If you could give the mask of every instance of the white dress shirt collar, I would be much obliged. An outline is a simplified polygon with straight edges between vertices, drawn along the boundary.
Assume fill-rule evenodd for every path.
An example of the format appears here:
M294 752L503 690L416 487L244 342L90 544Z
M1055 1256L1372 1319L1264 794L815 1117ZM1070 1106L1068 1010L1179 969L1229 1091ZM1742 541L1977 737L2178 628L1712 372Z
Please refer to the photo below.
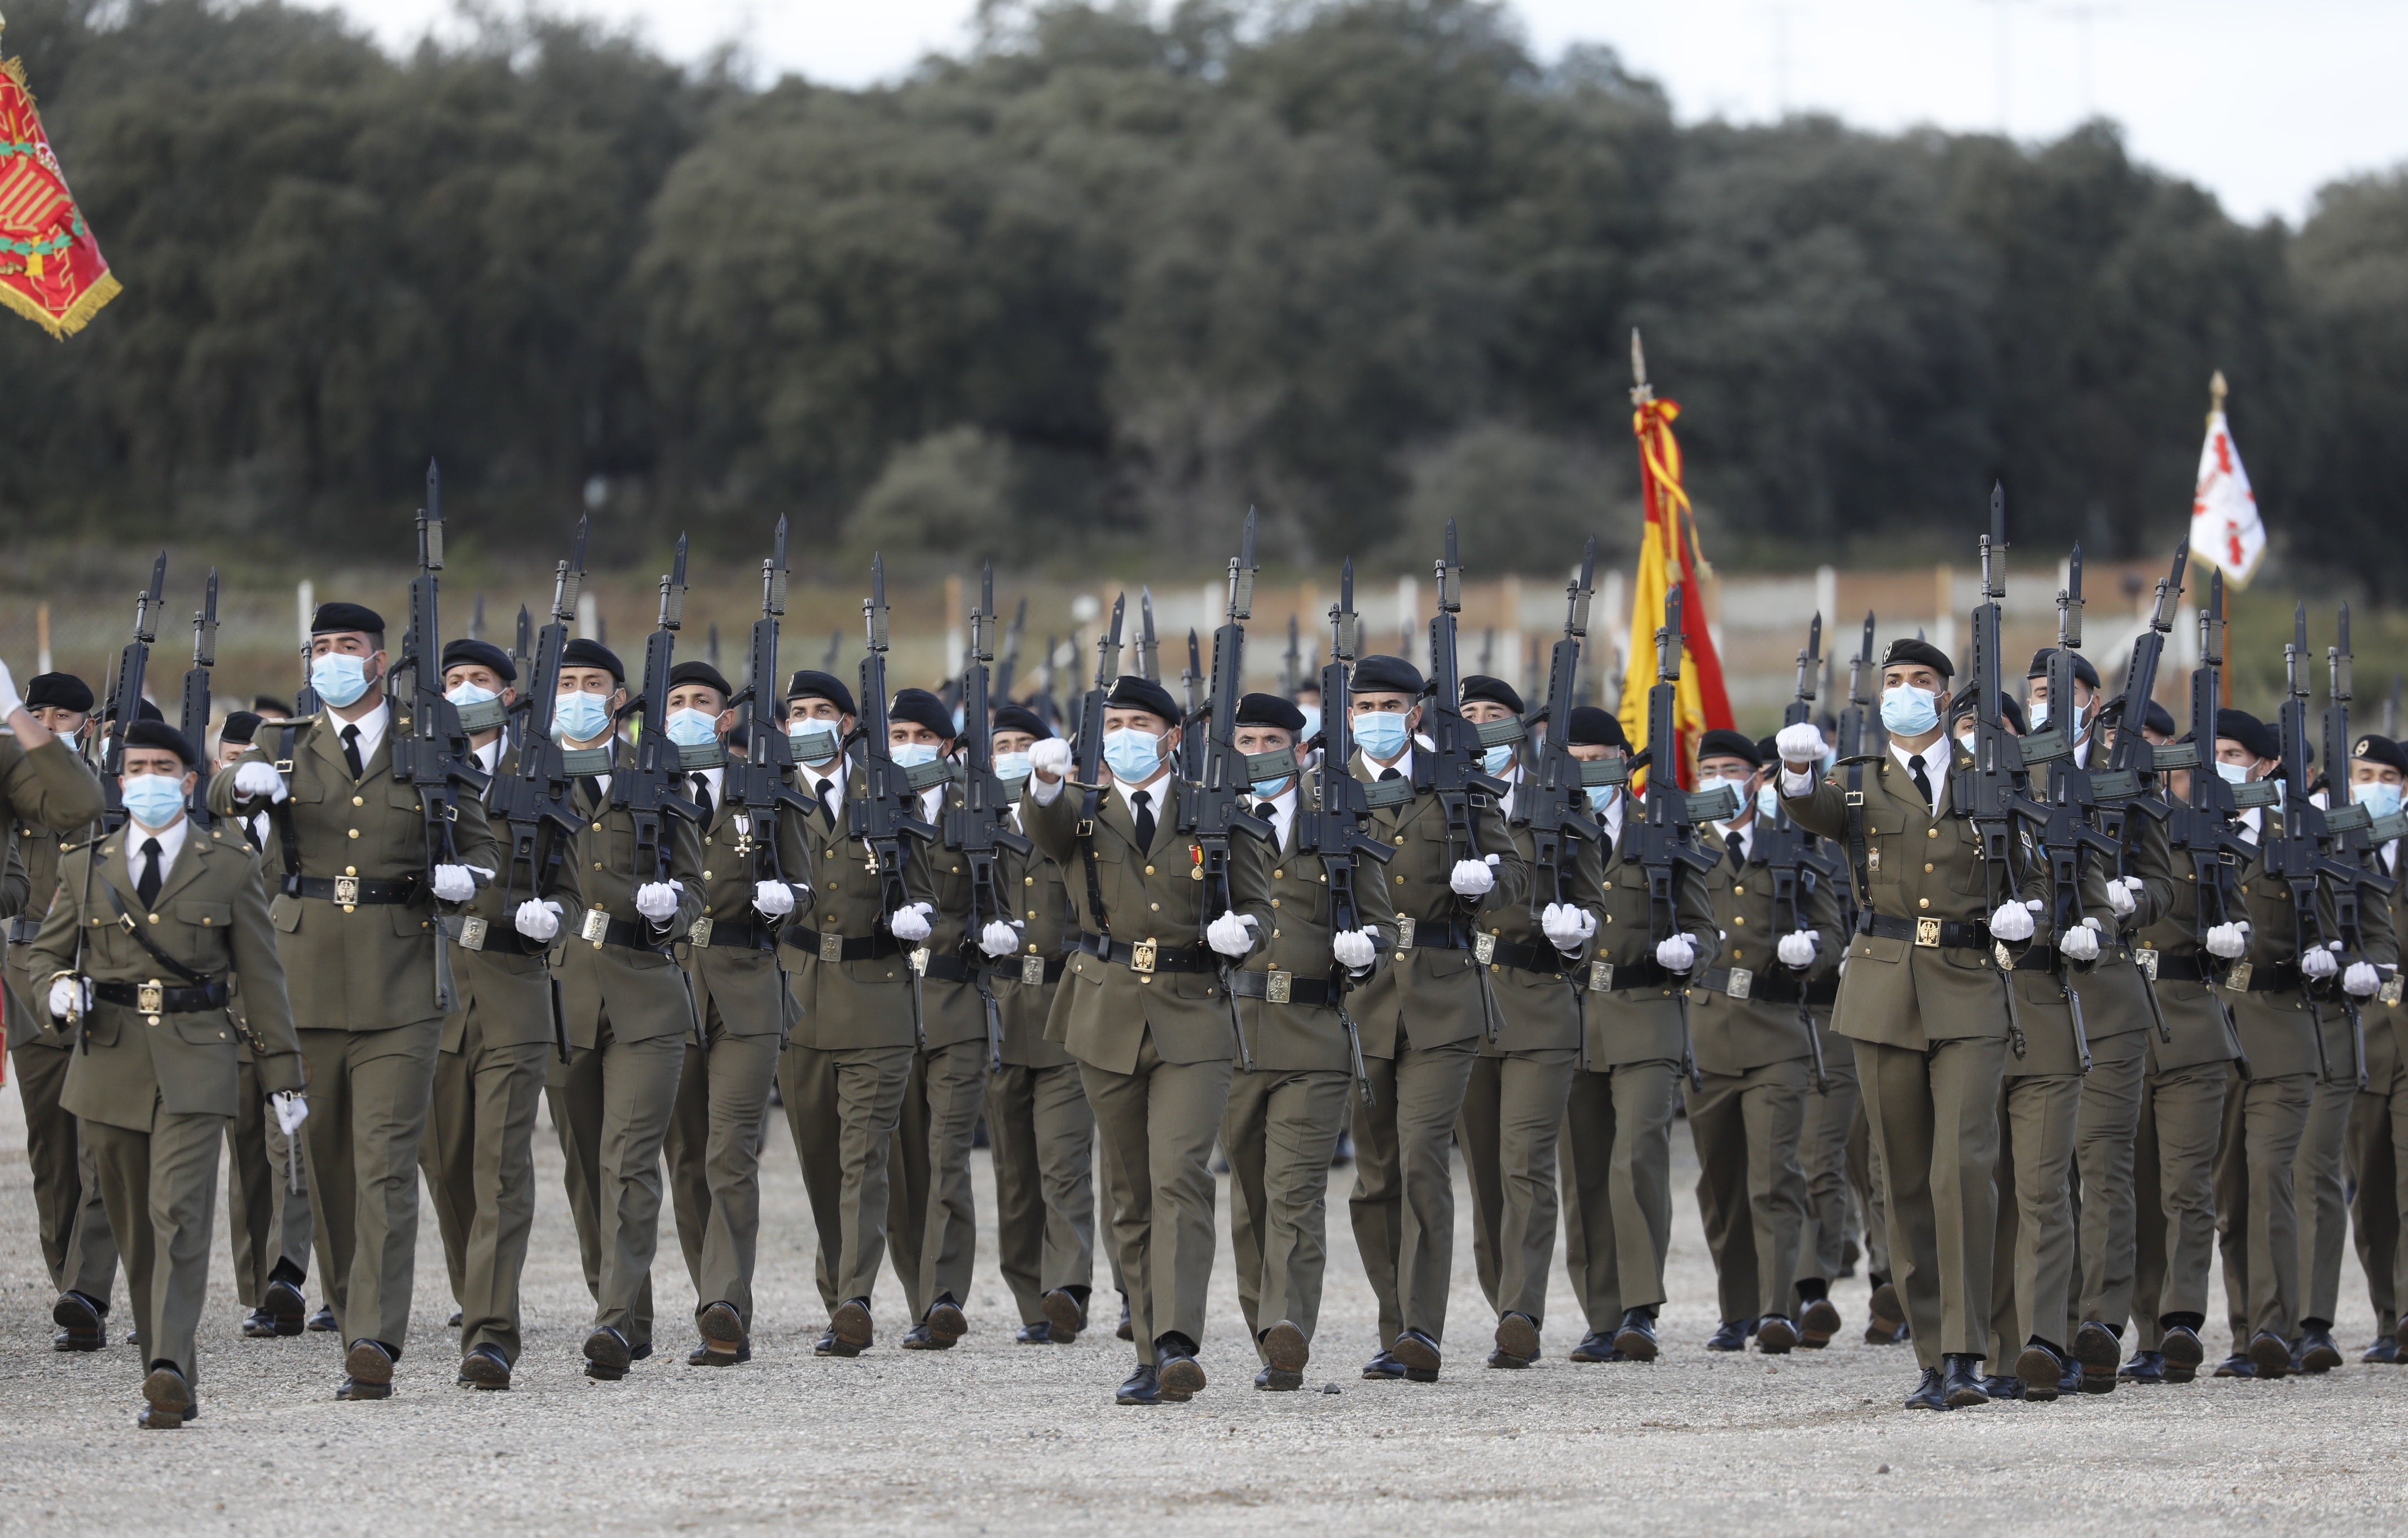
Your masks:
M161 846L160 875L163 887L172 874L176 861L187 842L192 825L189 817L179 817L170 827L153 832L129 820L123 830L128 868L137 884L142 875L145 857L140 850L145 840L156 839Z
M328 706L325 719L334 733L338 755L343 744L343 732L351 726L358 729L356 746L363 771L371 763L388 731L391 718L389 704L380 704L355 721L347 721Z

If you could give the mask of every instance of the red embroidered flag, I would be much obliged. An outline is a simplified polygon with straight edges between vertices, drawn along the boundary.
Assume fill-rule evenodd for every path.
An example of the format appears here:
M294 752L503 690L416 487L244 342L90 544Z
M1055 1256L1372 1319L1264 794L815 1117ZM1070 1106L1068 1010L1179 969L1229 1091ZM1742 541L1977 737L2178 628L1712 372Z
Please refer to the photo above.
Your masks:
M39 120L21 59L0 59L0 302L59 337L75 333L121 291L75 203Z

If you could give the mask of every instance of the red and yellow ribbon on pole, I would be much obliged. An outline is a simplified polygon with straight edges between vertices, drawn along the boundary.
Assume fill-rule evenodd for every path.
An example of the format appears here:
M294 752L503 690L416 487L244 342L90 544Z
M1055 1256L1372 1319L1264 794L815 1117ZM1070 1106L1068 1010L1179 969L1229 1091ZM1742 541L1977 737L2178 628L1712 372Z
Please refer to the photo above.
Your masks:
M0 59L0 302L59 338L74 334L121 290L73 198L41 123L21 59Z
M1656 632L1664 624L1669 595L1676 584L1684 588L1684 659L1675 696L1676 740L1671 753L1682 786L1694 786L1694 749L1703 732L1734 724L1722 669L1710 632L1698 577L1713 575L1698 545L1693 508L1683 486L1683 456L1670 426L1681 409L1674 402L1654 398L1643 384L1638 392L1633 428L1640 454L1645 522L1633 589L1628 669L1618 712L1634 752L1649 747L1648 699L1656 682Z

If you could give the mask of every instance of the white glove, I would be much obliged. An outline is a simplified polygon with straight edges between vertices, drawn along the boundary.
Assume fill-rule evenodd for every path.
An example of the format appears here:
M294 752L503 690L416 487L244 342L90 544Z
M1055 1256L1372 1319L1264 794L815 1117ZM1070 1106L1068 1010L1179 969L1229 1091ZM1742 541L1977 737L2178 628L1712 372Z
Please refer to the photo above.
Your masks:
M767 918L782 918L792 913L796 904L795 893L786 883L770 880L756 881L752 902L756 910Z
M1655 955L1657 963L1668 971L1679 973L1688 971L1695 963L1695 944L1687 934L1676 934L1656 945Z
M1335 933L1332 939L1332 953L1335 960L1351 971L1359 973L1372 964L1377 951L1376 940L1371 932L1364 928Z
M2024 903L2012 901L2002 904L1991 917L1988 929L1995 939L2010 943L2018 943L2030 939L2036 931L2031 910Z
M1233 913L1225 913L1207 927L1207 940L1212 949L1222 956L1236 959L1245 957L1253 948L1253 922L1249 918Z
M459 903L468 901L475 893L476 884L468 867L456 864L437 864L433 868L432 880L433 894L438 902Z
M2373 965L2361 961L2351 963L2344 973L2343 986L2345 992L2355 997L2362 998L2371 997L2378 991L2382 981L2380 973Z
M2247 947L2249 925L2246 921L2236 921L2211 926L2204 944L2211 954L2225 959L2237 959L2244 954Z
M999 920L992 920L983 926L980 939L981 949L989 957L998 958L1011 953L1019 948L1019 931L1010 923Z
M1550 903L1543 908L1541 919L1541 928L1549 941L1560 951L1568 953L1577 952L1595 931L1596 921L1593 916L1574 904Z
M289 1139L299 1130L309 1115L309 1108L304 1092L285 1089L269 1096L269 1104L275 1115L281 1133Z
M1813 930L1800 930L1782 936L1777 943L1776 951L1778 960L1784 964L1801 969L1808 967L1813 962L1819 942L1819 935Z
M2319 981L2332 977L2341 970L2332 949L2312 948L2301 955L2299 961L2300 969L2304 976Z
M1775 749L1785 764L1811 766L1821 762L1828 750L1821 731L1812 722L1801 722L1784 727L1775 736Z
M91 994L88 981L73 976L60 976L53 981L49 997L50 1013L54 1018L64 1020L78 1013L88 1013L91 1008Z
M1029 754L1032 775L1041 780L1057 781L1067 776L1072 766L1073 757L1071 745L1062 738L1049 737L1038 741L1032 745Z
M11 715L22 707L22 700L12 676L4 661L0 661L0 719Z
M2142 883L2138 877L2123 877L2108 882L2107 894L2114 916L2118 919L2128 917L2137 910L2137 896L2142 889Z
M557 933L560 927L561 906L558 903L530 899L521 903L514 911L514 925L519 933L540 943L549 943Z
M2082 924L2061 932L2057 937L2057 947L2063 955L2075 961L2090 961L2096 959L2100 950L2098 919L2086 918Z
M1480 860L1461 860L1453 868L1450 883L1453 890L1463 897L1481 897L1492 890L1496 884L1495 875L1486 862Z
M889 916L888 925L890 932L897 940L914 942L926 939L933 933L929 916L934 910L928 903L914 903L898 909Z
M236 796L246 800L254 800L264 796L273 803L281 803L289 793L282 776L269 763L251 760L236 766L234 782Z
M636 897L636 905L640 915L657 924L666 922L675 915L682 890L681 882L673 881L647 883L638 886Z

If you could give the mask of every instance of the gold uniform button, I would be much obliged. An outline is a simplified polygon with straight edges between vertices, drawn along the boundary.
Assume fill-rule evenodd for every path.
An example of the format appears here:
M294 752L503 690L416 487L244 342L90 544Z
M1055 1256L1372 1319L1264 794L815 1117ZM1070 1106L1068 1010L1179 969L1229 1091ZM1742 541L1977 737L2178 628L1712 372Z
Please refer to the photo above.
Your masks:
M1027 919L1034 919L1038 918L1038 910L1027 910L1026 915Z
M704 844L707 846L710 845L713 841L710 835L706 834L703 839Z
M1743 959L1743 951L1737 947L1734 947L1730 954L1731 960L1735 961Z
M1033 887L1035 883L1033 876L1024 876L1024 886Z
M701 878L707 881L713 878L713 872L706 870L701 873Z
M209 926L212 921L210 918L204 916L201 920L201 924L205 927Z
M359 830L353 828L347 831L347 836L352 839L356 839L360 836Z
M1159 911L1161 905L1157 903L1150 904L1150 909L1153 911Z
M355 866L351 866L347 865L345 871L345 876L357 876L357 871Z
M1733 919L1733 923L1735 927L1745 925L1745 919L1743 916L1735 916Z
M1735 884L1733 888L1734 895L1745 895L1745 889L1743 885Z
M1144 874L1148 875L1152 875L1155 874L1155 866L1149 864L1144 867Z
M1928 898L1918 898L1918 907L1927 908L1930 905L1930 900Z
M1283 878L1284 875L1283 870L1279 869L1275 869L1273 875L1275 878Z
M1141 975L1140 979L1141 985L1150 985L1153 980L1151 975Z
M591 831L595 832L598 832L602 831L602 824L597 821L591 825Z
M1281 907L1281 899L1273 898L1270 902L1270 905L1275 909Z
M159 921L159 916L154 913L148 916L148 921L155 926Z
M1927 839L1935 839L1940 835L1937 827L1927 829Z
M593 864L593 869L598 872L603 869L603 864L597 862Z
M1931 874L1934 870L1934 864L1928 862L1924 866L1924 870L1926 874Z
M1281 931L1275 928L1272 932L1272 938L1276 939L1281 936Z
M1405 844L1405 839L1403 835L1395 835L1393 841L1397 847L1401 847Z
M351 804L355 806L360 806L365 805L364 798L356 795L351 798Z
M1394 876L1394 884L1400 886L1405 884L1405 877L1400 875Z

